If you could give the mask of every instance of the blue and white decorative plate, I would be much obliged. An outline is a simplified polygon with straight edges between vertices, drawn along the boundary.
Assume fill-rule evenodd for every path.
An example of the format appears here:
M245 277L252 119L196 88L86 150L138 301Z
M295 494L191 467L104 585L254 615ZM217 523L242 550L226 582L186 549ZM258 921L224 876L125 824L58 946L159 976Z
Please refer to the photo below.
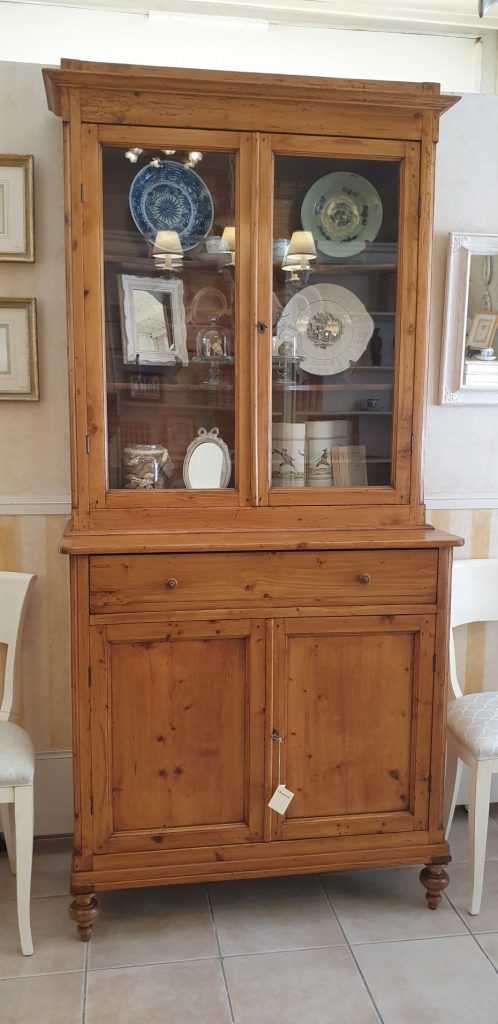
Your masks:
M317 180L306 193L302 204L301 215L303 228L312 232L317 247L327 255L335 257L348 257L362 252L366 247L367 242L372 242L376 238L382 222L383 214L381 199L376 189L367 179L355 173L342 171L330 173Z
M149 235L153 241L158 231L169 230L177 232L184 250L193 249L209 232L213 223L214 209L213 202L210 192L201 177L193 170L175 162L166 160L159 163L159 167L149 163L139 171L132 182L129 195L130 210L135 224L144 235Z

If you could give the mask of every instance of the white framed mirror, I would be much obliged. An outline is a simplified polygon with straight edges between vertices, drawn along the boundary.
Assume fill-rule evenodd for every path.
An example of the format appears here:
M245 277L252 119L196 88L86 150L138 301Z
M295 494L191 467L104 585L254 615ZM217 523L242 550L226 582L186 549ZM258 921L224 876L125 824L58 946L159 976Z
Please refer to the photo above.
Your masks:
M498 235L450 233L449 239L440 387L440 404L481 405L498 404Z
M227 487L231 476L231 460L227 445L219 436L219 431L216 426L209 431L201 427L197 436L188 446L183 466L183 476L186 489L217 489Z

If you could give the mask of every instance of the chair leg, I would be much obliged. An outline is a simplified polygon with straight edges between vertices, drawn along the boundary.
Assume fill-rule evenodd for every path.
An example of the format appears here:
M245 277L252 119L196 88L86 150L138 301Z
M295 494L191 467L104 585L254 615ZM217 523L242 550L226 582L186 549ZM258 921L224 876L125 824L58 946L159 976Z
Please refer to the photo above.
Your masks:
M447 742L445 786L444 795L443 820L445 825L445 838L447 839L451 828L461 779L462 769L462 761L458 756L449 735Z
M489 815L490 793L492 773L492 762L488 760L482 761L472 761L469 767L469 832L470 890L469 913L475 915L479 913L481 902Z
M0 825L4 835L11 872L15 875L16 872L15 865L16 854L15 849L15 832L13 820L14 814L14 807L13 803L2 803L0 806Z
M33 948L30 921L30 904L33 840L33 786L20 786L15 788L15 806L16 855L17 899L18 919L22 953L26 956L33 954Z

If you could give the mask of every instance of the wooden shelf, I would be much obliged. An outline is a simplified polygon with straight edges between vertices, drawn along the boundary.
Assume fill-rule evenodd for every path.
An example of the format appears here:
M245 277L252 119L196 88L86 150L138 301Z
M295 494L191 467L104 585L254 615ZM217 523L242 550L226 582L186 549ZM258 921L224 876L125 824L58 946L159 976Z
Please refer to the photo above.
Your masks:
M311 384L300 384L292 382L283 382L273 381L273 390L312 393L344 392L349 391L392 391L392 384L388 383L384 383L372 384L366 383L350 384L352 383L319 385Z

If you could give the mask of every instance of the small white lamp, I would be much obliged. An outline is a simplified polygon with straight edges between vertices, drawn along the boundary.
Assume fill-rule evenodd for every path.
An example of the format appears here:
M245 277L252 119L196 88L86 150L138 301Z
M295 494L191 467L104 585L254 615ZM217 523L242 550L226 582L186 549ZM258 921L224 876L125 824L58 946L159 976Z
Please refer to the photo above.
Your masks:
M156 260L157 269L162 269L173 270L181 268L183 259L183 251L178 233L174 231L159 231L156 236L152 257Z
M311 260L316 259L317 254L312 232L308 231L297 231L293 232L283 260L282 267L284 271L291 272L290 280L298 280L299 276L298 271L304 271L309 269Z
M230 253L230 259L228 265L235 265L236 235L236 231L235 226L227 226L223 231L219 248L219 252Z

